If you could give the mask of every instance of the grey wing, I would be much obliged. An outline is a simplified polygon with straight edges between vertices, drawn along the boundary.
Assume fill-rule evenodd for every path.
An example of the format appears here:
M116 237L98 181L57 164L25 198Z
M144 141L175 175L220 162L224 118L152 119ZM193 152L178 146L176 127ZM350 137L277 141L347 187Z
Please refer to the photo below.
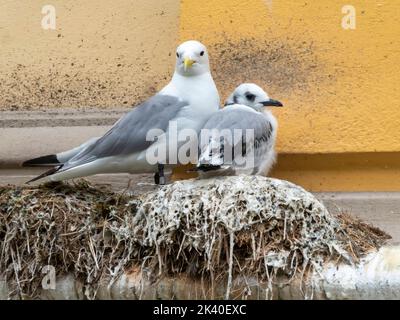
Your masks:
M246 137L246 130L249 130L254 133L254 148L258 148L262 144L267 142L271 139L272 131L272 125L261 113L257 113L250 111L231 109L233 110L222 110L214 114L207 122L203 128L211 130L215 128L220 131L225 129L230 131L233 137L233 131L236 129L241 130L243 139Z
M149 130L155 128L167 131L169 121L176 117L180 110L188 104L176 97L165 95L155 95L132 110L116 122L112 128L103 136L87 148L72 158L62 167L61 171L98 159L111 156L130 154L144 150L154 142L150 141L146 141L146 136Z
M201 155L198 162L218 164L222 163L227 164L232 163L239 155L244 157L252 152L257 159L272 145L271 138L273 129L271 124L263 114L244 110L232 109L230 110L222 110L214 114L206 123L204 129L212 130L217 129L220 135L224 129L226 133L216 141L215 137L211 137L206 134L201 137ZM229 141L224 138L227 133L232 137ZM212 140L213 146L209 147Z

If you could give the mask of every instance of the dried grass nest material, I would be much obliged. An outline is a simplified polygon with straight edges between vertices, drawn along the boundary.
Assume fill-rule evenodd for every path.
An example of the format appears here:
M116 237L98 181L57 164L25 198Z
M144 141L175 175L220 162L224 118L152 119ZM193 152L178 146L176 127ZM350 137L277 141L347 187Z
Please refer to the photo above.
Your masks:
M345 214L332 216L315 197L300 187L286 181L256 176L240 176L176 182L140 196L134 197L91 186L83 180L73 183L47 184L40 187L0 187L0 274L6 281L12 298L34 298L39 296L42 276L42 267L53 264L58 275L72 273L85 284L87 298L94 298L99 284L106 281L111 285L124 272L139 266L154 282L164 275L177 276L184 274L207 281L212 285L220 280L226 282L226 297L229 297L232 281L236 275L255 276L270 286L282 276L288 281L297 275L306 278L310 272L317 270L329 261L356 263L366 254L380 247L390 237L382 231Z

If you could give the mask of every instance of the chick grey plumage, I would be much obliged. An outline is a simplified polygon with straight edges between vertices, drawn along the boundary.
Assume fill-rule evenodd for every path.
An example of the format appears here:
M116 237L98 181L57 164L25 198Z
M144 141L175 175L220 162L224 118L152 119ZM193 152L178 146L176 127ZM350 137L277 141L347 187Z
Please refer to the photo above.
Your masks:
M276 156L274 148L277 134L277 121L270 111L264 107L271 106L283 106L280 102L269 97L267 93L258 86L251 83L244 83L237 87L227 100L224 108L213 114L205 124L203 130L203 134L200 138L201 142L201 150L197 166L198 171L202 172L201 176L232 174L249 174L266 175L274 164ZM226 133L232 138L226 140ZM204 130L211 132L207 135ZM211 134L214 129L215 135Z

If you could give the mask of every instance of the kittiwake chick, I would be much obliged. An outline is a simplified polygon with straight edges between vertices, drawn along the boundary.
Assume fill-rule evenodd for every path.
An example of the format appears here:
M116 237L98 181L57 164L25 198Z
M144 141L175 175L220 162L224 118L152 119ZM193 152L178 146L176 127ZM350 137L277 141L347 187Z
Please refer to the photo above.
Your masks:
M267 93L257 85L250 83L245 83L238 86L226 101L225 107L213 114L205 124L201 134L201 149L196 170L202 172L201 176L206 177L210 175L227 175L244 174L267 175L275 161L276 156L274 148L277 135L277 121L270 111L264 108L269 106L282 107L282 103L269 97ZM250 138L254 136L252 140L245 141Z

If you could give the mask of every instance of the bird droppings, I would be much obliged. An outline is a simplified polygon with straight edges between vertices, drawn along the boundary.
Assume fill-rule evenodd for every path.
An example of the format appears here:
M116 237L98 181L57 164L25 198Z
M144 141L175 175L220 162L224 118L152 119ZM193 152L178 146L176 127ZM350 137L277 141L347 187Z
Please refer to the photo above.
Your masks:
M0 188L0 276L7 282L10 298L39 298L43 266L54 265L58 277L71 273L82 283L86 298L95 299L98 287L105 282L111 286L123 274L129 274L129 270L139 269L146 280L155 282L165 277L188 277L192 279L200 279L212 289L216 283L224 282L225 298L231 297L232 279L237 276L257 278L269 288L284 276L286 282L298 276L307 282L307 276L329 262L356 264L360 258L380 247L390 237L381 231L346 215L333 216L309 192L289 182L257 176L240 176L203 180L190 180L173 183L134 197L94 187L82 180L76 183L47 184L37 188L9 186ZM249 290L234 294L239 298L246 298Z

